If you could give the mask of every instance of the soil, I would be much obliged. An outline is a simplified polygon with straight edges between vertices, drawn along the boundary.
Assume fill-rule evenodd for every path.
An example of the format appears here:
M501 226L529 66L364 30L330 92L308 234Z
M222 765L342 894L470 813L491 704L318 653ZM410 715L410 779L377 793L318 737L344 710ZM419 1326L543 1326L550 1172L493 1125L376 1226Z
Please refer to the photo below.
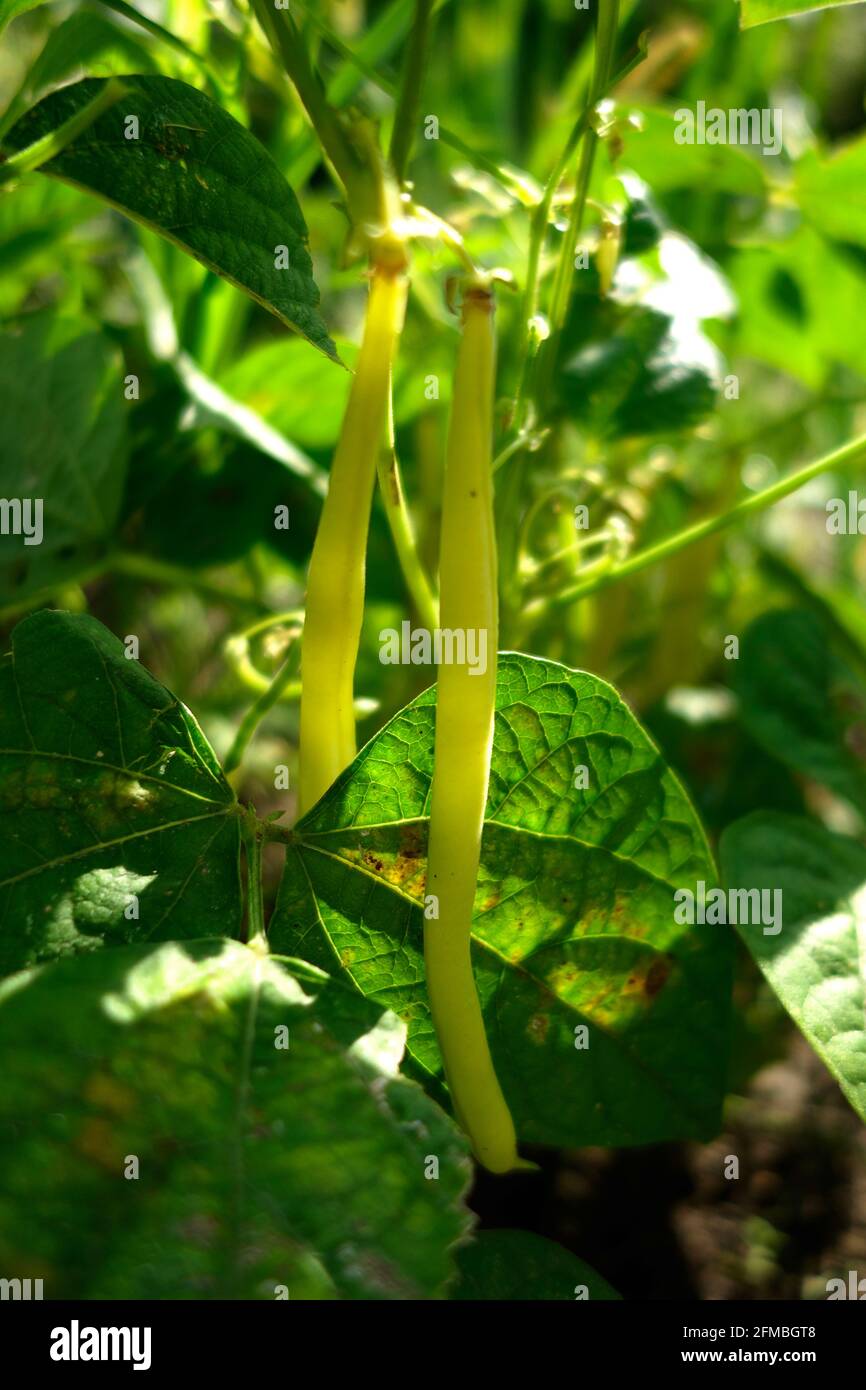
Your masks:
M483 1227L522 1227L554 1239L596 1268L627 1300L728 1300L825 1299L829 1277L866 1276L866 1132L820 1060L798 1034L789 1035L785 1057L759 1069L742 1091L727 1100L723 1133L709 1144L674 1144L627 1150L535 1151L531 1155L543 1169L539 1174L502 1179L480 1174L471 1200Z

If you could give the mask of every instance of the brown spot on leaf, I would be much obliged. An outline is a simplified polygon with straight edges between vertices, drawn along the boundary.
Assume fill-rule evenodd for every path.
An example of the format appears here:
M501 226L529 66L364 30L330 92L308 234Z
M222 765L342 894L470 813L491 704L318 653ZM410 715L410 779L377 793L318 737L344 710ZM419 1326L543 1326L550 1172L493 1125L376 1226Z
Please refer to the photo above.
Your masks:
M647 973L644 985L645 992L649 998L653 998L662 988L666 982L671 972L671 961L665 957L658 957L654 962Z

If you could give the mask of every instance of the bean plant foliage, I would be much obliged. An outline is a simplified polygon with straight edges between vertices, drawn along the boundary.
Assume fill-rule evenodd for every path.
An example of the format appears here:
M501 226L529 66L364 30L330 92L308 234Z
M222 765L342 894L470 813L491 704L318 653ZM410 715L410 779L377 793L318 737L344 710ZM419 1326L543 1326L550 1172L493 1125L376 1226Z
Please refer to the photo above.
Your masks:
M341 18L338 4L47 5L0 0L0 418L0 603L5 653L0 660L0 1276L42 1279L49 1298L617 1300L605 1269L531 1230L479 1228L471 1194L479 1165L529 1189L556 1151L709 1142L719 1134L744 1033L731 1001L760 997L801 1033L866 1121L866 660L863 465L864 122L839 130L806 76L799 123L768 94L769 70L797 75L816 33L866 48L863 7L756 0L685 3L673 17L640 0L537 4L371 0ZM680 138L684 110L726 105L730 89L785 121L776 151L744 138Z

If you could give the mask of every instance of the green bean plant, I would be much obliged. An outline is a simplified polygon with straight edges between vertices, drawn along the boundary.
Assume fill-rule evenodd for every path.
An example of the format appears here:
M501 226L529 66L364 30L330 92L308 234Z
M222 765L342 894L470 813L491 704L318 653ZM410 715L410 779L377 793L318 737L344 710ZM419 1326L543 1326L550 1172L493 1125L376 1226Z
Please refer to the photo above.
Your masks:
M797 73L802 4L742 0L667 7L644 0L567 0L167 1L159 7L0 0L3 108L0 124L0 520L0 802L1 1276L44 1279L47 1298L618 1298L604 1274L533 1232L477 1229L469 1195L480 1169L518 1195L545 1181L553 1153L713 1140L745 1048L733 996L762 978L866 1119L866 643L858 472L865 460L862 334L851 320L866 283L863 130L831 153L803 119L773 154L743 139L684 137L683 111L747 107L769 71ZM796 507L822 507L827 488L847 498L813 565ZM836 41L847 18L830 4L807 32Z

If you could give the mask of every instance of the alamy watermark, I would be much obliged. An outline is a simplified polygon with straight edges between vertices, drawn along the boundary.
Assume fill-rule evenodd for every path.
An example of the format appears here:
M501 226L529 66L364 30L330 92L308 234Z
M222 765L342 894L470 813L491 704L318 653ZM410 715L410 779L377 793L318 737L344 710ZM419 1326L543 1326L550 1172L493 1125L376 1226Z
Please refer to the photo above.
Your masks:
M26 1301L43 1299L43 1279L19 1278L0 1278L0 1300Z
M0 498L0 535L11 535L23 536L25 545L40 545L43 539L43 499L19 498Z
M712 888L708 890L705 881L699 880L695 889L678 889L674 895L675 906L674 919L680 925L731 925L746 924L763 926L763 935L778 935L782 927L782 889L774 889Z
M827 520L825 525L829 535L866 535L866 497L862 497L854 490L848 492L847 498L830 498L826 504Z
M677 123L674 135L675 143L682 145L759 145L763 156L778 156L782 147L782 123L783 113L781 109L733 108L726 110L719 108L707 108L706 101L698 100L696 109L680 108L673 114Z
M487 669L487 629L413 629L409 621L404 619L399 630L391 628L382 630L379 635L380 646L379 659L384 664L453 665L468 666L470 676L484 675Z
M81 1326L78 1319L72 1319L70 1326L56 1326L51 1333L50 1358L54 1361L120 1361L131 1362L133 1370L148 1370L151 1365L151 1351L152 1331L150 1327L127 1326L111 1327Z

